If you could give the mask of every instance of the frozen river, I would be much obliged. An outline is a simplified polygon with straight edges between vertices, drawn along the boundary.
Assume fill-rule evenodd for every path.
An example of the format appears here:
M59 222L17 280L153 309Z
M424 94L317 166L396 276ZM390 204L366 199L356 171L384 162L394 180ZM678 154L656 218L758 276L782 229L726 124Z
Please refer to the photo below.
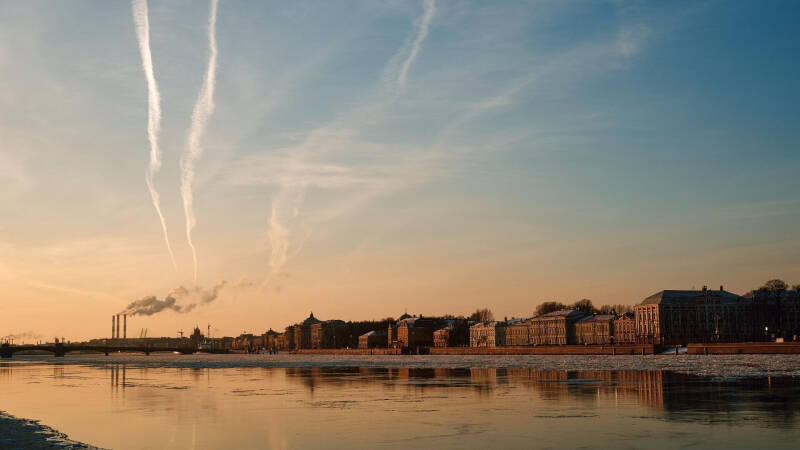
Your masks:
M160 448L398 448L618 447L656 448L690 446L725 448L795 448L800 438L800 357L788 356L507 357L409 356L351 357L280 355L152 355L101 356L69 355L65 358L18 356L0 364L0 410L17 417L37 420L79 442L106 448L131 449Z

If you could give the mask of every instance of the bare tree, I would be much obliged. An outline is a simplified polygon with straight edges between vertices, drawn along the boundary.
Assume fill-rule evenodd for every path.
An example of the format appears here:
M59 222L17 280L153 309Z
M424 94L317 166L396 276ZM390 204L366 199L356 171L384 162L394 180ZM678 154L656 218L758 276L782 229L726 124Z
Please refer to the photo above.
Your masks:
M773 279L764 283L764 285L758 289L774 292L780 292L788 290L789 286L786 282L780 279Z
M566 305L560 302L552 301L548 301L542 303L538 305L535 311L535 315L538 316L560 310L568 308Z
M611 314L613 310L613 312L620 315L634 311L634 305L616 304L607 304L599 307L598 310L600 314Z
M470 315L469 319L475 321L484 322L489 321L493 321L494 317L492 311L487 308L478 308L475 312Z
M598 311L594 307L592 301L589 299L581 299L573 304L573 308L581 311L587 314L594 314Z

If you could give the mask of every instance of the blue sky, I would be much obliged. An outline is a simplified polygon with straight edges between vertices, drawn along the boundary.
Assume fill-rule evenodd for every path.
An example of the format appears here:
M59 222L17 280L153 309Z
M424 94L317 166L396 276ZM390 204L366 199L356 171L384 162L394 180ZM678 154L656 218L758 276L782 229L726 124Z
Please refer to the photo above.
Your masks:
M164 165L155 178L179 269L173 270L143 177L148 163L147 92L130 6L127 2L1 2L0 7L0 207L0 281L9 286L2 300L18 308L18 319L44 324L42 332L81 333L57 321L66 314L90 315L102 334L106 317L138 297L164 295L177 285L210 286L222 279L233 282L218 301L187 316L165 313L150 325L165 332L186 321L215 321L224 332L282 326L312 310L322 317L367 318L398 314L406 308L424 313L464 312L486 305L500 315L527 315L544 300L633 303L658 290L712 284L743 292L772 276L800 283L798 224L798 118L797 6L795 2L467 2L240 2L221 0L215 29L219 52L213 110L203 139L194 188L199 279L193 280L180 189L180 160L207 65L209 5L205 2L171 1L150 3L150 43L163 114L160 137ZM0 318L0 327L12 327L11 318Z

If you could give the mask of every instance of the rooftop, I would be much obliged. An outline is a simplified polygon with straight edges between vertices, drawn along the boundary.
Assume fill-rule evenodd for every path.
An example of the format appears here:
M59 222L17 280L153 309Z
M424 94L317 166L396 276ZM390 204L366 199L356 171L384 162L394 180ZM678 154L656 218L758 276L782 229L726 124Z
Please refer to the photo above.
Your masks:
M579 310L573 309L564 309L555 311L538 316L537 318L549 318L570 317L581 317L586 314Z
M722 290L663 290L644 299L641 303L642 305L653 304L665 304L688 303L692 303L701 299L714 298L718 298L727 301L737 301L743 299L741 296Z

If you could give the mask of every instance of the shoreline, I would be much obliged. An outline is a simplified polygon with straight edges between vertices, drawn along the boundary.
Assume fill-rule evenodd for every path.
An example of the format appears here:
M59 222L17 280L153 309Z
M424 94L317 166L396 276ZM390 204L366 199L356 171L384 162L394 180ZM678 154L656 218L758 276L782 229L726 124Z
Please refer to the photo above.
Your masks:
M800 355L793 354L781 355L693 355L684 353L668 355L576 355L570 356L536 355L320 355L284 354L275 355L262 354L192 355L153 354L149 356L133 354L93 355L68 355L63 358L41 357L21 357L9 365L20 364L79 365L103 368L124 366L130 369L161 369L182 368L205 369L248 368L331 368L358 367L380 369L454 369L485 368L577 371L589 370L610 371L665 371L710 377L718 379L786 376L800 378Z
M41 423L37 420L16 417L0 410L0 448L39 449L97 449L98 447L70 440L67 435Z

